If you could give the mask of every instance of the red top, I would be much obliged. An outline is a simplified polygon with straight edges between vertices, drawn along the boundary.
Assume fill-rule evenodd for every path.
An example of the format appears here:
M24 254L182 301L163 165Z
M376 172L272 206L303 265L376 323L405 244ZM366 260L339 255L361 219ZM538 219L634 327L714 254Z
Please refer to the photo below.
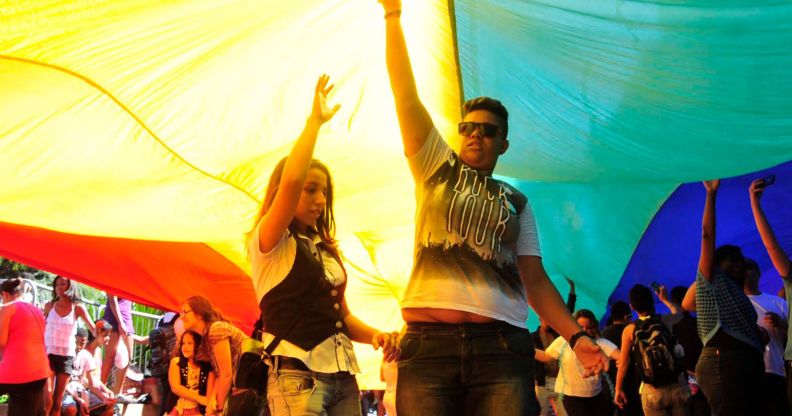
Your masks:
M22 301L15 301L4 305L3 309L11 308L7 311L13 314L9 322L8 339L0 363L0 384L22 384L47 378L50 370L44 342L44 335L45 325L42 313L37 307Z

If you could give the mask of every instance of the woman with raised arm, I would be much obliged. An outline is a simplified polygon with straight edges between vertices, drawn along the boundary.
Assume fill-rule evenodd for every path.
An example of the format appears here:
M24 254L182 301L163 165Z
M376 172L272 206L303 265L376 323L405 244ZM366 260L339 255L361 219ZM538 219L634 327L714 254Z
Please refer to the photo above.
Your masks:
M700 386L714 414L721 416L734 416L752 414L762 381L764 372L763 352L765 343L760 329L756 323L757 317L755 309L743 291L743 284L745 276L745 260L740 248L732 245L722 245L716 249L716 199L720 180L704 181L706 196L702 222L701 249L697 275L683 302L684 309L698 314L697 320L698 332L704 346L696 368L696 375Z
M81 319L92 333L94 329L93 321L89 316L87 311L80 301L79 290L77 284L62 276L56 276L52 284L53 300L45 304L44 313L46 322L45 341L51 372L48 382L48 393L45 399L45 406L51 416L60 416L65 389L73 371L73 362L76 356L75 337L77 329L77 318Z
M333 185L328 167L312 157L320 127L333 117L340 106L328 107L327 96L334 86L328 86L329 77L323 74L316 84L312 110L304 129L287 157L280 161L271 175L263 204L248 242L248 255L251 261L253 284L261 303L263 330L262 340L273 351L268 383L268 397L271 414L275 416L311 414L340 415L360 415L359 390L354 376L359 371L351 341L371 344L376 348L382 347L387 360L392 360L396 357L395 335L375 330L362 322L349 312L344 297L347 275L334 238Z

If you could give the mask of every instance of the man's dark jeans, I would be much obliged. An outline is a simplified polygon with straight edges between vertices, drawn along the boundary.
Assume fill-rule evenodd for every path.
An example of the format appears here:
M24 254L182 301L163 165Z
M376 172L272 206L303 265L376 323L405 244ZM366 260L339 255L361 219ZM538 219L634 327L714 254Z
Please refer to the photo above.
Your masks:
M534 348L529 331L501 322L486 324L458 324L410 323L400 344L401 357L398 363L397 411L400 416L488 415L511 416L534 416L538 408L534 387Z
M764 368L763 357L759 352L749 348L730 348L704 347L696 368L696 375L700 386L709 403L712 413L721 416L743 416L757 413L759 406L758 402L763 384Z

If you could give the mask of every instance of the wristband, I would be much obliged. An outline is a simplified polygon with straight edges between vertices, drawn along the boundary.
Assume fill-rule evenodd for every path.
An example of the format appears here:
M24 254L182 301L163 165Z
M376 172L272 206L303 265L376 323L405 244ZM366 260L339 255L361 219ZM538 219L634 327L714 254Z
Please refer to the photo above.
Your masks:
M586 332L581 330L573 335L569 340L570 348L573 349L577 343L578 340L582 337L588 337L588 338L593 340L590 335Z
M395 10L389 11L384 14L384 19L387 19L392 16L400 17L401 13L401 10L397 9Z

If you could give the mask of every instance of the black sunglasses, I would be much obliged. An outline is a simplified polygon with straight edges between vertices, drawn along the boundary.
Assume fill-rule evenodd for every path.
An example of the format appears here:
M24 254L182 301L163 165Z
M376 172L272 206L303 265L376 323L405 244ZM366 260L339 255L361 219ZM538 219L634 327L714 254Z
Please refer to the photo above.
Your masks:
M458 134L465 136L470 136L478 128L481 135L485 137L494 137L498 133L499 129L497 125L489 123L463 122L458 123Z

